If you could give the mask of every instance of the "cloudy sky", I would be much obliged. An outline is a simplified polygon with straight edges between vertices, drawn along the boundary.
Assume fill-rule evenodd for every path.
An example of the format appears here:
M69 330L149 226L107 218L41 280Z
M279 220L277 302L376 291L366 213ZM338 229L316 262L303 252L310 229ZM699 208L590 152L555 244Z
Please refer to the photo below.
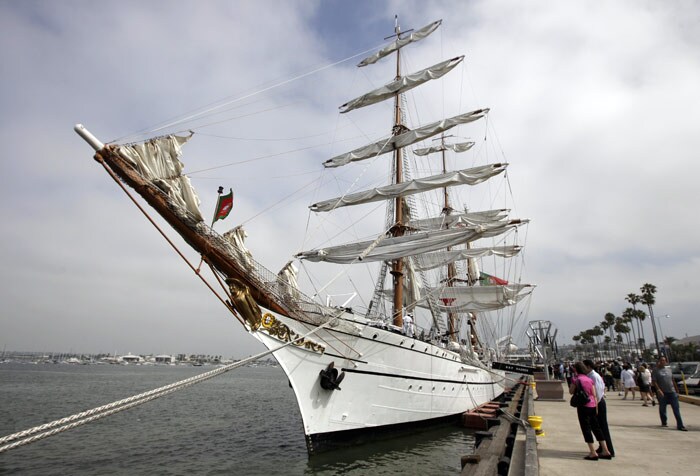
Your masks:
M104 142L138 140L141 133L195 129L183 159L202 200L202 210L210 217L219 184L236 190L234 213L216 228L219 232L244 222L253 255L275 272L306 245L304 230L315 225L305 206L349 186L349 174L332 183L320 165L327 158L387 134L374 121L390 104L347 118L337 113L337 105L383 83L391 70L358 71L354 64L391 34L396 13L405 31L443 18L442 28L406 55L407 69L416 70L458 54L467 54L464 67L455 70L445 84L415 95L427 108L414 118L421 124L480 107L490 107L489 134L493 160L510 162L508 178L518 216L533 220L527 229L523 278L538 286L520 322L549 319L559 330L559 343L602 320L607 311L619 315L628 306L623 297L648 282L658 286L656 314L661 317L663 334L678 337L700 334L695 312L700 291L700 229L693 218L700 199L698 183L700 141L700 7L695 2L453 1L205 1L0 1L0 219L0 347L11 350L141 353L205 353L240 357L260 350L167 245L92 158L92 151L71 129L82 122ZM459 91L459 96L446 95L448 85Z

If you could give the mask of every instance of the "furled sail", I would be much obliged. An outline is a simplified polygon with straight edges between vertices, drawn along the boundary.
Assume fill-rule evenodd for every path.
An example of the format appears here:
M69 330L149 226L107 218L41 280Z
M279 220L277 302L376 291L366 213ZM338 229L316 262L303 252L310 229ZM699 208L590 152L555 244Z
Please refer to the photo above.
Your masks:
M452 213L435 217L420 219L414 219L409 221L406 226L409 228L421 230L432 230L442 228L452 228L457 226L487 224L498 222L506 219L510 210L506 209L491 210L476 212L466 212Z
M510 285L487 286L469 286L445 287L431 292L438 293L437 306L439 310L447 312L477 312L498 310L515 304L530 294L534 290L534 286L527 284L508 284ZM418 303L418 307L427 307L428 304L425 299ZM426 289L426 293L432 291Z
M484 117L489 111L488 107L485 109L480 109L435 122L427 125L356 149L350 152L345 153L332 158L324 162L324 166L328 168L337 167L353 162L363 160L390 152L396 149L405 147L448 130L455 126L472 122Z
M404 270L408 279L404 280L404 307L420 300L422 295L422 288L421 283L413 263L412 260L406 260L405 265L406 265Z
M457 261L476 258L480 258L493 255L505 258L509 258L517 255L523 247L512 245L505 246L482 248L461 249L440 251L418 255L414 257L415 266L419 271L424 271L444 266Z
M330 211L345 206L361 204L411 195L440 188L458 185L474 185L482 182L504 171L508 164L490 164L482 166L460 170L399 183L354 193L315 203L308 207L313 211L318 212Z
M527 222L526 220L514 220L509 222L500 222L495 224L440 230L411 234L398 237L388 237L378 242L377 240L358 242L301 252L295 256L297 258L317 262L321 261L342 264L349 264L362 262L385 261L426 253L470 242L479 239L497 236ZM374 246L369 253L364 254L368 248Z
M441 152L445 150L451 150L457 153L461 153L467 151L473 147L475 143L470 141L470 142L459 143L451 144L443 144L436 146L432 146L427 148L417 149L413 151L414 154L420 156L424 156L428 155L432 153Z
M343 113L380 102L412 89L428 81L442 77L459 64L464 58L464 56L459 56L442 62L422 70L400 78L372 91L350 101L340 106L340 112Z
M203 220L199 207L200 201L187 176L182 175L183 165L179 158L182 154L181 146L191 138L192 134L188 136L178 136L172 135L155 138L143 143L118 146L117 150L121 156L132 164L143 177L152 182L168 195L177 205L186 210L198 221Z
M441 24L442 20L438 20L420 29L410 33L408 36L397 40L370 56L362 60L357 66L361 67L376 63L380 59L387 56L397 50L411 43L424 39L437 29Z
M280 271L278 274L278 285L280 294L289 298L298 299L300 294L297 277L298 275L298 269L294 266L292 261L289 261Z
M253 268L254 266L252 255L245 245L245 239L247 238L247 234L242 225L240 225L222 234L222 238L231 246L231 252L240 262L245 264L249 268Z

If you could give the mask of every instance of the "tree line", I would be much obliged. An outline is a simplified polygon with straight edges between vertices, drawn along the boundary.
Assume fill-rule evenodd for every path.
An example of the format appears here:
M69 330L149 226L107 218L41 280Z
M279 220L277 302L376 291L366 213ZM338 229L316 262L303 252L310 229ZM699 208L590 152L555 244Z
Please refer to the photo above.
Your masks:
M655 297L657 290L655 285L647 283L640 287L640 294L628 293L625 299L631 306L626 308L619 317L610 312L606 313L602 321L598 324L589 329L583 330L572 338L579 350L600 355L606 354L609 358L616 356L626 356L631 360L635 357L650 360L656 355L666 355L669 360L673 356L680 360L687 360L680 355L688 353L691 360L695 352L694 346L690 345L688 350L681 346L677 349L673 345L674 337L663 338L657 330L656 319L654 313ZM648 346L645 331L645 321L650 322L653 339L653 347Z

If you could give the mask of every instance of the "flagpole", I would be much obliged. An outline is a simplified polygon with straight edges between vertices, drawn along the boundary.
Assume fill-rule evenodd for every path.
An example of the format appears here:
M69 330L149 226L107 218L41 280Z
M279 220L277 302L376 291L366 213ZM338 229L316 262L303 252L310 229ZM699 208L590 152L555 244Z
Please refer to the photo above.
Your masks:
M219 209L219 205L222 193L223 193L223 186L219 186L217 191L218 195L217 202L215 208L215 213L214 213L210 227L211 228L213 229L214 224L216 221L216 216ZM196 269L197 275L200 272L202 263L203 263L203 255L200 255L200 262Z

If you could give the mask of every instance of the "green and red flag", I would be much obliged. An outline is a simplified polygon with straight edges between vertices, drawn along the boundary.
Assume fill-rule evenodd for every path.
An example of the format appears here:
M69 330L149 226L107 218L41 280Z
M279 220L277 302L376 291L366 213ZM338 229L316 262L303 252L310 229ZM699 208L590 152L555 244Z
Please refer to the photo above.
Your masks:
M233 193L231 188L229 193L225 195L219 195L215 212L212 224L218 220L222 220L226 218L232 210L233 200ZM220 194L223 190L221 187L219 192Z
M509 284L508 281L501 279L483 272L480 272L479 280L482 285L505 285Z

